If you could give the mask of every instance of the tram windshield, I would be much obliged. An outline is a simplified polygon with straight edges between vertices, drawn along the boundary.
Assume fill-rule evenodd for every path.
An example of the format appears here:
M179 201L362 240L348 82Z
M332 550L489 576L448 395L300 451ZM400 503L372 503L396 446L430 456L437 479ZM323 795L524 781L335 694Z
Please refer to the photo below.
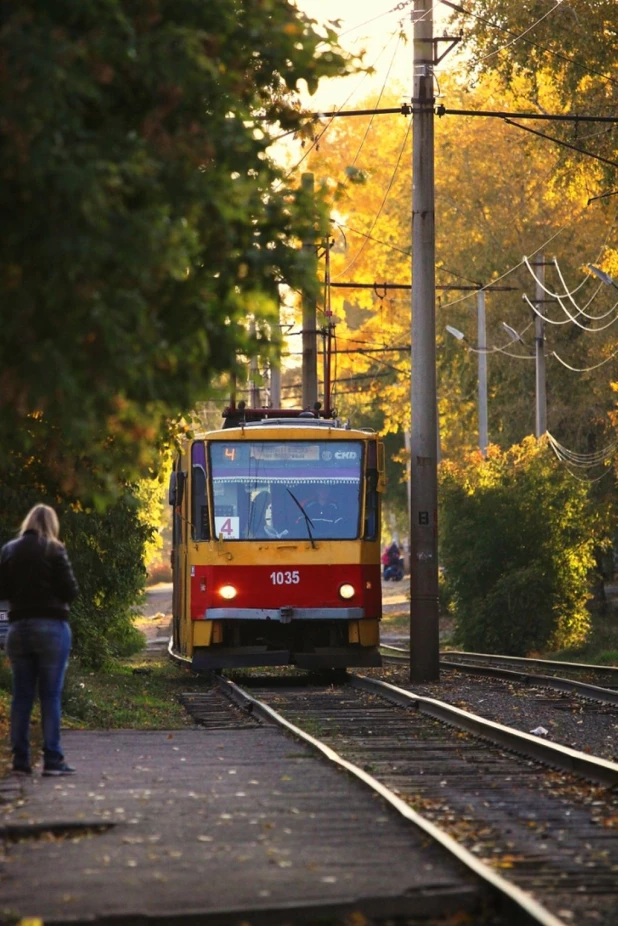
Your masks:
M308 440L304 441L214 441L208 445L215 534L227 540L271 539L356 539L360 533L363 448L361 441ZM194 464L201 465L194 456Z

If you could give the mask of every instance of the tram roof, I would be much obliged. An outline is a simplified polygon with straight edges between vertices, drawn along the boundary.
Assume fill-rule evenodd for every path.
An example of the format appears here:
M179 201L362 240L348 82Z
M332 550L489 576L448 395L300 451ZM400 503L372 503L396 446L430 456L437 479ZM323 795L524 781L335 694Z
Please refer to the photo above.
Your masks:
M294 431L313 432L328 432L332 437L332 432L336 432L336 437L342 439L349 439L369 436L377 433L371 428L353 428L337 419L299 418L278 419L275 418L249 422L232 427L196 433L195 438L200 439L217 439L228 440L246 436L246 432L250 431L252 436L256 437L265 432L270 432L268 436L282 436L284 432Z

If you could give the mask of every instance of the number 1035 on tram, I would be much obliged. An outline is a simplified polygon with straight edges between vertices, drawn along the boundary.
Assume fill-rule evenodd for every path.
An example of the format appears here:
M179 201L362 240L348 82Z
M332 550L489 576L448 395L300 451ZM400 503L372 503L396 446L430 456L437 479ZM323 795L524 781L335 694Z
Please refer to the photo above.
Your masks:
M171 477L169 499L173 509L173 630L169 654L197 671L247 666L294 665L307 669L381 665L378 647L381 612L380 550L380 500L384 485L384 448L373 432L345 427L336 421L302 416L241 422L188 439L177 459Z

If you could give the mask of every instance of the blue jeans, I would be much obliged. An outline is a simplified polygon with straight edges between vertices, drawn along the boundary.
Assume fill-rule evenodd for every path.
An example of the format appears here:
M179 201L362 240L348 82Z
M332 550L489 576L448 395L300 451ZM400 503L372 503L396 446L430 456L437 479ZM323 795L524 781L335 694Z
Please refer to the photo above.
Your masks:
M13 684L11 711L11 745L15 763L29 765L30 746L29 742L30 720L38 681L42 723L44 762L53 764L63 760L60 738L61 698L63 683L71 645L71 630L67 621L51 618L24 618L10 624L6 642L6 651L12 668Z

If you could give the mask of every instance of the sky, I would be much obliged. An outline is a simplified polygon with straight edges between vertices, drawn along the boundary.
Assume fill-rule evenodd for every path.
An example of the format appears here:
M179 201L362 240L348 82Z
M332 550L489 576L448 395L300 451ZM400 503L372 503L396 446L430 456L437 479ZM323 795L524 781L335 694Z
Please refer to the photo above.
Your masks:
M351 52L366 51L364 63L375 68L375 74L364 77L360 74L351 77L322 81L316 94L303 100L310 108L323 110L348 105L353 108L356 98L362 98L375 90L379 93L387 77L390 83L398 83L405 88L407 98L412 94L412 15L413 3L409 3L404 10L394 11L399 0L296 0L297 7L308 16L321 24L332 20L341 20L338 30L342 47ZM442 31L444 20L444 7L436 2L434 12L434 31ZM408 44L396 41L401 22L409 39Z

